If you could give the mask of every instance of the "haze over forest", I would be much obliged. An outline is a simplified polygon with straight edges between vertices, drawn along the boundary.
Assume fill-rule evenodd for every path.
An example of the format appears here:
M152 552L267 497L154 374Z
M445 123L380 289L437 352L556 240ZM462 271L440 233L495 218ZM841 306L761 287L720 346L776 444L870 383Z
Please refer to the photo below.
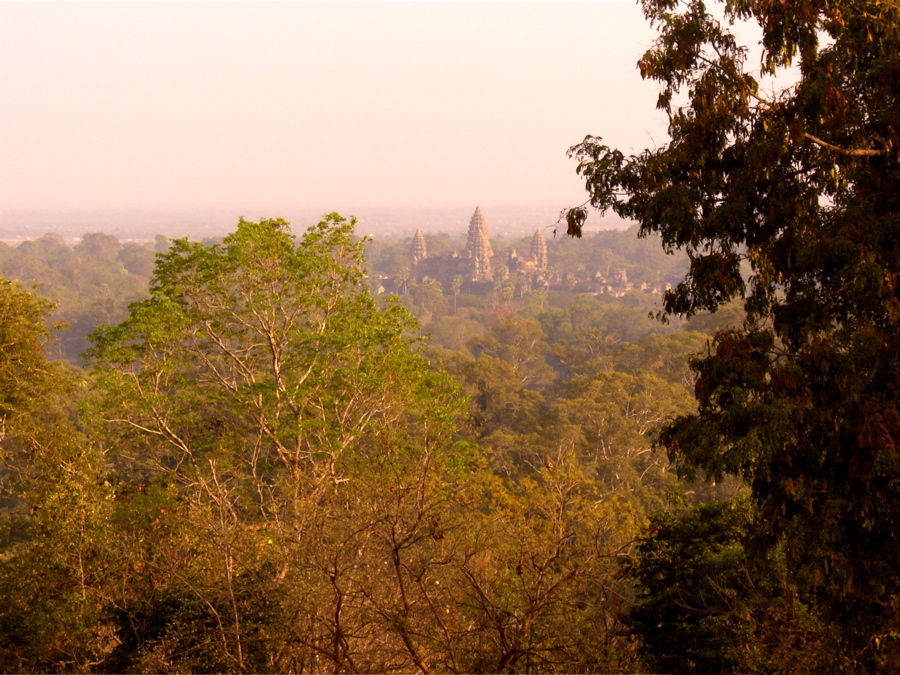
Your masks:
M429 224L443 230L463 230L473 207L480 204L498 228L528 220L530 229L554 222L561 209L584 202L583 187L564 151L602 122L609 138L635 148L665 139L664 117L653 111L654 87L640 80L634 64L653 36L634 2L488 3L347 2L329 3L0 3L0 101L0 236L5 239L55 229L73 237L93 228L128 237L146 235L224 234L238 218L283 217L304 228L329 211L357 215L373 233Z
M277 216L289 221L298 232L317 222L326 210L323 205L321 210L284 208L273 213L235 213L228 207L164 210L122 209L86 211L26 210L15 209L4 211L0 217L0 240L13 245L54 232L71 242L89 232L104 232L125 240L150 241L158 234L173 238L187 236L197 239L226 235L240 216L253 218ZM359 218L358 231L360 235L399 237L410 236L418 229L431 233L445 232L451 234L465 232L474 205L435 207L362 207L345 212ZM484 209L490 217L493 233L502 236L525 236L540 227L550 236L562 209L573 204L543 205L519 205L491 205ZM612 214L601 216L593 212L587 223L588 229L626 229L631 224Z

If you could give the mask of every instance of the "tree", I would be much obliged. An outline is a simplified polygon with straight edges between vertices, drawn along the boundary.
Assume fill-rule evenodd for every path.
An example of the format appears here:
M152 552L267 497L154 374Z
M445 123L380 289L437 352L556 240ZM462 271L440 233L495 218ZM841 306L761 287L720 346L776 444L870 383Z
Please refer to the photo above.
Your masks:
M0 279L0 514L0 663L5 671L84 671L101 655L109 634L101 603L106 524L110 494L100 455L78 432L71 403L79 397L83 383L64 362L47 360L52 334L46 322L54 305L6 279Z
M649 532L640 538L635 555L624 563L625 575L638 583L639 602L630 612L627 621L642 640L646 659L657 672L719 673L776 672L791 673L826 671L828 664L819 626L804 607L791 600L796 590L783 578L784 559L779 550L761 558L747 555L753 533L753 508L744 497L729 501L706 504L684 513L660 512L651 517Z
M113 260L118 256L122 249L122 244L117 238L111 235L97 232L84 234L81 241L76 247L76 251L82 254L89 259L104 262Z
M643 0L644 14L661 34L639 63L641 74L662 84L657 106L668 115L670 143L629 157L590 136L572 149L594 206L639 221L642 235L658 233L667 250L685 249L691 263L684 281L664 295L665 313L691 316L741 297L747 317L743 326L719 333L707 356L694 361L699 414L679 418L661 438L684 472L741 475L751 486L759 511L757 524L769 533L768 546L783 540L792 577L843 634L847 668L886 668L900 659L900 543L895 534L900 523L900 404L900 153L900 5L892 0L727 1L717 19L700 0ZM747 52L730 28L736 20L753 20L762 30L761 76L749 72ZM761 78L782 72L797 60L800 81L767 94Z
M243 221L220 245L177 240L158 258L149 299L132 305L122 324L97 330L91 354L104 397L96 414L110 427L105 439L119 480L116 554L127 570L113 604L120 647L107 663L111 670L293 671L446 669L437 635L449 618L439 591L452 553L445 550L453 532L465 532L462 506L475 485L470 468L479 463L475 449L451 438L463 403L447 374L431 369L418 351L413 318L397 303L380 308L364 286L363 245L353 237L353 223L332 213L296 241L283 220Z
M545 447L570 448L578 458L594 468L597 488L607 495L624 494L644 508L657 506L676 476L670 473L664 455L653 451L652 441L663 422L677 414L692 410L690 397L681 387L667 383L649 374L635 376L617 372L599 373L589 379L578 375L568 381L542 421L542 433Z
M435 318L447 315L449 304L443 293L440 281L428 279L420 283L409 284L409 292L414 309L419 311L419 314L426 315L431 318ZM427 323L420 315L419 320L423 325Z
M570 451L555 453L553 462L540 462L513 481L496 481L490 486L491 502L473 506L473 515L488 506L490 517L471 519L463 545L464 554L455 561L460 578L452 590L466 627L459 640L469 642L462 668L453 668L457 672L633 672L640 667L633 638L627 634L621 623L629 589L617 576L616 563L629 554L639 512L625 494L605 495L587 469Z
M5 429L7 423L14 424L19 417L31 411L37 399L46 391L52 376L52 368L47 362L45 354L53 336L45 323L52 309L52 303L29 292L15 282L0 278L0 380L0 430Z
M690 369L685 355L698 353L706 346L707 338L699 333L689 332L681 332L665 335L650 335L639 343L625 343L615 355L616 370L633 374L645 371L651 372L672 384L680 384L689 389L693 388L695 374Z
M118 254L118 258L129 273L135 275L148 278L152 275L155 263L154 256L154 251L147 246L131 243L126 243L122 247Z
M453 299L453 315L456 316L457 310L457 299L461 291L463 278L459 275L455 275L452 281L451 288Z

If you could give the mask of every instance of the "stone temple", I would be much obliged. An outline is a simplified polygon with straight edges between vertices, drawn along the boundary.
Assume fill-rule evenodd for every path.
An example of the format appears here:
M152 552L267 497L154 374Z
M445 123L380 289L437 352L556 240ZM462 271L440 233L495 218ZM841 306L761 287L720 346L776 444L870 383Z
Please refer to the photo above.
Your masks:
M408 282L421 283L433 280L439 282L445 295L450 295L456 287L459 292L478 295L488 295L500 285L512 284L520 296L539 289L621 297L634 289L657 295L670 288L669 283L663 284L659 278L656 284L630 282L625 269L607 264L604 269L583 264L564 273L549 269L547 244L540 228L534 232L527 255L520 256L515 249L498 256L494 253L489 239L488 224L480 208L476 208L471 218L464 250L437 256L429 256L424 235L420 230L416 231L409 252L409 266L403 279L382 277L374 288L377 293L408 293Z
M432 257L428 256L424 236L420 230L416 231L410 251L410 279L418 283L432 279L441 283L445 293L449 293L455 279L460 278L462 292L479 294L488 293L495 283L507 280L511 275L517 277L520 283L533 289L547 287L547 249L546 242L540 230L536 230L533 237L529 257L521 257L514 249L503 255L495 255L490 243L487 222L480 208L476 207L470 221L465 249L461 252Z

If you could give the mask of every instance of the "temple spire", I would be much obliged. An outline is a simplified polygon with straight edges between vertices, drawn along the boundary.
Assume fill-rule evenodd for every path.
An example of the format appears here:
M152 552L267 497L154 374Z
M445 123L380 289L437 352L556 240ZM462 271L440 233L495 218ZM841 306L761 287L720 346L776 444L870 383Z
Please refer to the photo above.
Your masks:
M493 277L491 266L491 260L493 253L489 240L486 221L479 207L477 207L470 221L466 251L466 256L472 258L474 263L472 281L491 281Z
M547 247L545 239L540 229L536 230L532 239L530 251L531 257L535 264L536 269L543 271L547 269L548 262L547 255Z
M427 258L427 252L425 240L421 230L417 229L412 243L411 254L413 267L421 261Z

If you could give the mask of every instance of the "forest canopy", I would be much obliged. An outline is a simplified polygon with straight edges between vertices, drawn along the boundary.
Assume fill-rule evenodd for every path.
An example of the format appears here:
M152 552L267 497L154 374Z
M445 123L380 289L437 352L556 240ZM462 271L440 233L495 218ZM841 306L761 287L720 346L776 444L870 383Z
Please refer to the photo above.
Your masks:
M377 299L371 292L364 260L365 242L354 237L354 222L332 214L297 237L283 220L242 221L222 242L171 241L157 255L147 297L131 304L123 320L94 331L86 369L48 359L50 304L12 282L2 285L3 335L15 335L0 364L20 385L4 410L0 580L0 664L13 671L182 672L414 671L481 672L536 670L551 672L635 670L643 662L623 620L634 592L618 572L651 510L685 500L685 490L651 442L661 420L690 411L683 354L704 344L702 334L636 328L635 316L656 329L644 310L586 296L540 292L504 299L467 297L430 320L466 320L478 328L453 350L421 338L414 314L437 309L427 293ZM623 343L618 326L639 336ZM704 499L719 494L696 485Z

